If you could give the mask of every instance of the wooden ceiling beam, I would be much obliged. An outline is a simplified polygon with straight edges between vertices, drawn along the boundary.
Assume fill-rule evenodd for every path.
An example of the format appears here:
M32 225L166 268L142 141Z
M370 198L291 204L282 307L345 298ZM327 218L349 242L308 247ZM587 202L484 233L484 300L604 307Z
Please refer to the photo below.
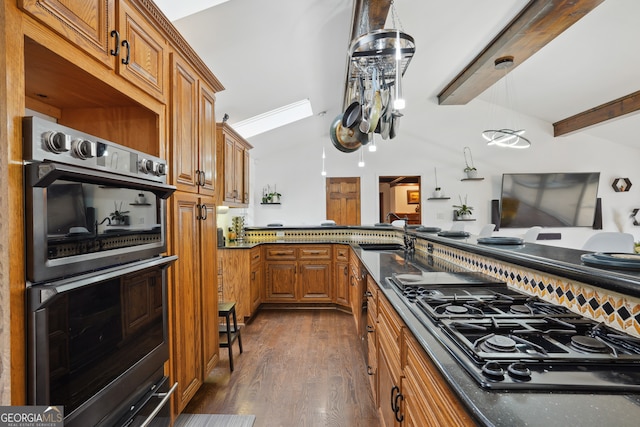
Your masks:
M362 35L371 31L384 28L391 4L391 0L354 0L354 6L352 16L351 36L350 43Z
M505 56L513 56L515 65L506 71L510 72L568 28L605 0L531 0L523 9L484 49L481 53L454 78L438 96L438 102L442 105L464 105L479 95L505 75L505 70L495 70L495 60Z
M632 113L637 113L640 109L640 90L633 93L593 108L554 123L553 125L554 131L554 137L566 135L585 128Z

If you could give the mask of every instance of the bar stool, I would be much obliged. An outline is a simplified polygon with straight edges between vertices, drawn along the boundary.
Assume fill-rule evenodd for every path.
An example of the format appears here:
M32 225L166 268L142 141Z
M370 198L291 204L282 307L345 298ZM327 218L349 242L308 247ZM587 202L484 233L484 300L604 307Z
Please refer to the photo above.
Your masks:
M218 311L219 317L225 317L225 325L220 325L219 332L220 341L219 346L222 348L228 348L229 357L230 371L234 370L232 345L234 341L238 340L240 353L243 352L241 336L241 331L237 324L235 306L235 302L218 302ZM232 329L230 320L231 316L233 320L233 327Z

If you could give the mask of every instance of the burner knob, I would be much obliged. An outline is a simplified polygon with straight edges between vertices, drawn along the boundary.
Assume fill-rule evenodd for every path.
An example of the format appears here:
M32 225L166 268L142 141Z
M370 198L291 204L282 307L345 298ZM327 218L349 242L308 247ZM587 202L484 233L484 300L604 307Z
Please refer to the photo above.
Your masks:
M504 379L504 371L498 362L494 361L488 361L482 368L482 372L484 376L490 379L494 380L499 381Z
M156 175L161 176L167 175L166 174L166 164L164 163L159 163L157 164Z
M146 174L154 173L154 167L155 163L151 160L143 159L140 161L139 170Z
M509 374L514 380L527 381L531 380L531 372L525 364L521 362L515 362L508 366L507 370Z
M95 157L96 153L96 145L92 142L87 140L81 139L77 139L72 141L71 150L73 154L77 157L81 159L85 159Z
M52 152L57 154L63 152L69 151L70 147L70 137L61 132L52 131L44 133L44 138L47 149Z

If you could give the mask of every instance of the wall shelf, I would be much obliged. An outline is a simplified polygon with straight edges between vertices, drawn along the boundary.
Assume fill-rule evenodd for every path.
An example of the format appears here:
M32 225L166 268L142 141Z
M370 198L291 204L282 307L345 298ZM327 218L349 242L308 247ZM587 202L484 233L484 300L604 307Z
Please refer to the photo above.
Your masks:
M151 206L151 204L149 203L139 203L135 202L133 203L129 203L130 206Z
M476 221L476 219L463 219L455 218L454 221Z
M431 197L426 200L448 200L451 198L449 197Z
M477 178L464 178L460 180L462 181L481 181L485 179L484 177L479 177Z
M279 205L282 203L278 202L273 202L275 203L259 203L262 205Z

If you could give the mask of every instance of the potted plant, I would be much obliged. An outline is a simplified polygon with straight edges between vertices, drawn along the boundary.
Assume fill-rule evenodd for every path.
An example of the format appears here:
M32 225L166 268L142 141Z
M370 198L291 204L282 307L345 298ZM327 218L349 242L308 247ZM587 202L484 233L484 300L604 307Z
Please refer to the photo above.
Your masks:
M280 201L281 194L276 191L269 193L267 197L269 201L269 203L279 203Z
M467 203L467 196L465 196L464 203L460 195L459 197L460 201L460 205L453 205L454 208L456 208L455 213L457 218L460 219L468 219L472 216L473 207L469 206Z
M475 178L479 175L478 174L477 170L474 165L470 147L466 146L468 147L464 147L463 152L465 163L465 167L463 171L467 174L467 178ZM467 158L467 153L468 151L469 159L467 159Z

